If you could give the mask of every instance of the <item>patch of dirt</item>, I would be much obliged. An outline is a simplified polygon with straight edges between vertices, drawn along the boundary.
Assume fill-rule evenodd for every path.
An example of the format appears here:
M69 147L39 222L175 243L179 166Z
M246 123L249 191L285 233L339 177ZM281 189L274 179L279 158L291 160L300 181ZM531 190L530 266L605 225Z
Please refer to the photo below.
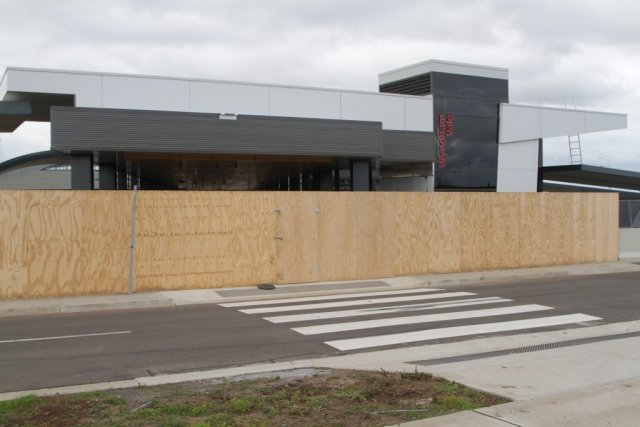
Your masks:
M44 398L24 398L0 404L0 426L114 426L155 426L160 425L183 426L337 426L371 426L396 424L401 422L446 414L462 410L484 407L506 402L503 398L472 390L462 385L423 373L398 373L333 370L302 378L273 378L232 382L200 381L152 387L145 387Z

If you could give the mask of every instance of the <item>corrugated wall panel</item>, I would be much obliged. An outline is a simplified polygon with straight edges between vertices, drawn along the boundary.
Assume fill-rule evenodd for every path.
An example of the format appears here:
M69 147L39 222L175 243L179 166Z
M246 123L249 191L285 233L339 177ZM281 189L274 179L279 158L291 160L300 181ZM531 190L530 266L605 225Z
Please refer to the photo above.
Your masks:
M382 161L389 161L432 162L435 160L435 143L434 134L430 132L389 131L384 130L383 133L383 152Z
M59 107L52 107L51 149L64 152L77 151L120 151L249 154L322 155L377 158L382 156L382 126L380 122L374 122L238 115L237 120L222 120L215 114Z

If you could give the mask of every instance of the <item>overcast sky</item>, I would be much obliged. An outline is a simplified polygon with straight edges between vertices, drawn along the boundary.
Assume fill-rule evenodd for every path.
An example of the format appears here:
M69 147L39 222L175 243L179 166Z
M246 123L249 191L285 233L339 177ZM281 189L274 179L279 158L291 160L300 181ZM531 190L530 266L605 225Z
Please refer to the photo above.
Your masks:
M366 0L240 0L228 1L200 0L168 1L98 0L0 0L0 67L13 66L162 75L304 85L377 91L377 73L429 59L438 59L504 67L510 70L510 102L564 106L586 109L629 113L628 129L582 136L583 163L640 171L640 3L636 0L457 0L453 1L405 0L386 1ZM26 123L12 134L0 133L2 160L28 153L49 149L49 129L47 124ZM568 143L564 138L545 141L545 164L569 164Z

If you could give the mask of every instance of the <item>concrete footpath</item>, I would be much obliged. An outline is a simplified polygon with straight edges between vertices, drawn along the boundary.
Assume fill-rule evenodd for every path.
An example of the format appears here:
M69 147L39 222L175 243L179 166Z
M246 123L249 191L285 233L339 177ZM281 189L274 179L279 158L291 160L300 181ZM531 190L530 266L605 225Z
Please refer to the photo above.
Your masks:
M409 426L558 426L570 425L591 426L640 426L640 320L550 331L541 331L483 338L479 337L464 341L423 345L311 359L259 364L220 369L143 377L120 381L0 394L0 401L28 394L48 395L166 384L188 381L265 375L275 372L314 368L377 370L430 373L509 398L514 402L492 407L403 424ZM640 271L640 265L625 263L606 263L555 267L393 278L370 281L279 286L273 291L261 291L254 287L227 289L161 292L142 294L0 302L0 316L139 308L281 297L334 294L358 291L395 289L415 287L451 287L483 283L487 285L509 281L544 279L554 277L632 272Z
M296 285L278 285L275 290L259 290L255 287L241 287L229 289L207 289L137 293L127 294L38 299L22 299L0 301L0 317L60 313L160 307L240 301L278 297L283 298L304 295L310 296L349 293L360 291L401 289L415 287L449 287L469 285L499 283L570 276L618 273L640 271L640 265L623 262L615 262L519 269L427 275L343 282L330 282Z

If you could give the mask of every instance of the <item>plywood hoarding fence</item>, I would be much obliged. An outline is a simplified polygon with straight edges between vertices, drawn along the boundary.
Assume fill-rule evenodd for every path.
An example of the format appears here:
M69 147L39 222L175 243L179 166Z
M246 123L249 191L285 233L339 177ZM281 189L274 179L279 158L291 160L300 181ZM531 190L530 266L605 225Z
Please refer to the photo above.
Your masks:
M136 292L253 285L263 283L289 283L377 278L394 276L612 261L618 258L618 194L566 193L380 193L290 192L137 192L136 245L134 257L134 288ZM114 191L1 191L0 196L0 299L100 294L127 293L132 192Z

